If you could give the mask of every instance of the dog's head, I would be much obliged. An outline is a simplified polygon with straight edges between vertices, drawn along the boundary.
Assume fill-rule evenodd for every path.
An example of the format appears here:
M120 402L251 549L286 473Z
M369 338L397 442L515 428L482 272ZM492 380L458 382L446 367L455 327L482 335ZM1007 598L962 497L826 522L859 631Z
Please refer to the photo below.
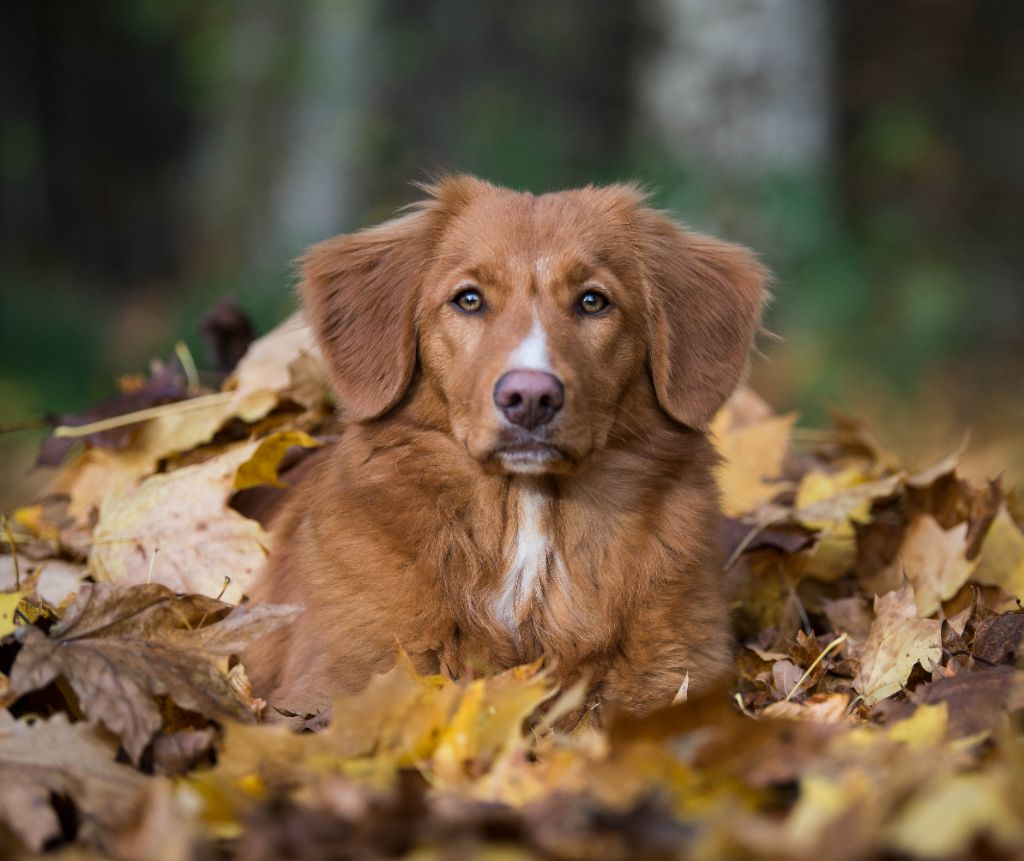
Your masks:
M514 192L468 177L456 177L425 188L428 198L407 214L377 227L315 245L303 261L303 290L308 314L327 359L342 402L356 421L378 417L400 404L411 385L428 387L444 406L452 435L486 468L519 473L574 472L605 444L616 421L631 419L622 415L626 395L646 376L662 409L678 423L703 429L736 385L742 373L764 299L765 272L747 249L686 231L663 214L647 207L642 193L630 186L593 187L539 196Z

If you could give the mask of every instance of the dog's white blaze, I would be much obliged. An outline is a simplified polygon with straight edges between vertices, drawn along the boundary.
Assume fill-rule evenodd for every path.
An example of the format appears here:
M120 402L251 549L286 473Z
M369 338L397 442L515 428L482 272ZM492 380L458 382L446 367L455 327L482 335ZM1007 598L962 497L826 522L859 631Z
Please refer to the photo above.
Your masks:
M524 490L519 497L519 511L517 532L512 558L506 571L503 584L494 606L495 614L499 621L512 631L516 628L518 612L531 598L537 583L545 571L550 544L543 530L541 518L544 501L542 496L535 492Z
M552 369L547 347L547 335L535 311L531 330L509 355L507 366L508 370L517 369L543 371L551 373Z

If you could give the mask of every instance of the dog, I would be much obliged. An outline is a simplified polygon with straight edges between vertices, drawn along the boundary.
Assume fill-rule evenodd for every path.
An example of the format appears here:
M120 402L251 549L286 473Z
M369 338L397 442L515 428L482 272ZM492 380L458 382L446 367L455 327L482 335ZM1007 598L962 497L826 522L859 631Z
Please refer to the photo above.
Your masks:
M336 694L356 691L394 664L399 645L419 671L462 678L542 659L562 686L587 680L590 706L642 713L671 702L685 682L691 694L713 685L730 663L729 599L718 550L719 501L713 472L718 459L705 428L743 376L765 298L766 271L748 249L686 230L649 204L638 187L622 184L535 195L512 191L469 176L453 176L422 187L424 199L390 222L315 245L300 262L304 306L343 408L341 439L291 494L275 521L275 549L251 596L256 601L305 605L305 612L291 627L262 639L243 658L256 692L273 705L302 715L326 709Z

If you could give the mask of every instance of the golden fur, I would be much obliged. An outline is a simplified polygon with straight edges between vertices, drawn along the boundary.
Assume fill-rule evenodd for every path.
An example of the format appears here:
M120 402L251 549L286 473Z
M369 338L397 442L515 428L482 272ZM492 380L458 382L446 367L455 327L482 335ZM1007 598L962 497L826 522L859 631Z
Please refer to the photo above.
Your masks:
M543 657L564 684L586 676L594 699L637 712L670 702L687 673L691 691L705 687L726 667L730 652L728 601L718 558L718 499L712 471L717 457L703 430L742 375L763 301L764 271L746 249L688 232L655 210L633 186L593 187L539 196L514 192L468 177L454 177L426 189L427 199L393 222L316 245L303 260L303 297L345 410L341 440L290 497L275 524L277 548L252 597L260 601L304 604L307 612L287 629L259 642L244 658L257 692L279 707L302 713L324 708L338 691L354 691L393 664L399 643L421 670L463 676ZM496 408L491 394L513 351L537 325L543 330L550 369L564 384L565 405L555 420L531 433L551 456L539 468L511 468L501 452L524 437ZM612 301L606 313L583 316L575 304L582 289L598 289ZM464 315L450 301L467 283L484 294L486 311Z

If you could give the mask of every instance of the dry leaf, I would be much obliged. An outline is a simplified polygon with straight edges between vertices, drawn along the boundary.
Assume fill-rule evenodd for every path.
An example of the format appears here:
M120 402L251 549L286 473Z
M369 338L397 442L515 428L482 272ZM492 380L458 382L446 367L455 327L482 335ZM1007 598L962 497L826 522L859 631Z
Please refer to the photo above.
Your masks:
M203 463L146 479L138 488L103 505L96 528L88 566L96 578L127 584L160 582L181 593L196 593L222 597L233 604L239 602L263 564L271 541L258 522L248 519L227 505L239 467L251 458L260 445L256 442L237 446Z
M902 474L896 474L884 478L854 484L847 488L839 490L833 495L811 502L793 513L793 519L810 528L828 531L838 530L853 520L865 517L871 502L891 496L896 493L902 481Z
M48 720L16 721L5 711L0 711L0 817L33 851L39 851L46 841L60 834L59 820L50 802L51 792L68 797L75 805L87 836L103 831L122 827L135 817L140 796L148 780L132 769L115 762L115 747L91 727L81 724L69 724L65 715L56 714Z
M250 423L260 420L283 401L292 401L307 409L312 409L322 404L329 390L326 371L308 326L300 315L296 314L252 344L226 385L225 391L173 403L158 416L128 427L134 428L131 444L119 452L89 447L54 483L51 491L70 494L72 516L81 519L116 495L124 493L139 480L155 471L160 461L175 453L188 451L207 442L233 417Z
M22 643L10 675L11 695L18 696L45 686L59 676L69 681L91 723L101 723L120 736L133 762L138 762L143 750L164 722L154 697L167 694L179 706L210 717L230 717L244 721L253 717L210 657L238 652L247 644L297 617L297 608L267 606L236 608L223 618L226 605L200 596L178 597L164 586L153 584L124 589L105 584L86 584L62 621L46 635L36 628L23 628L19 635ZM214 623L200 627L208 619Z
M245 420L251 422L261 418L281 400L289 399L307 409L312 409L321 405L330 388L326 368L309 326L302 313L295 313L266 335L253 342L237 366L226 386L240 396L254 395L259 392L272 393L273 397L260 401L254 398L245 410L235 413Z
M19 605L25 596L30 593L24 591L13 591L15 592L0 593L0 637L3 637L15 631L16 625L16 616Z
M260 440L253 454L238 467L233 485L233 490L242 490L261 485L283 486L278 477L278 471L281 463L287 452L293 447L314 448L323 444L302 431L286 431L272 434Z
M976 774L950 775L906 806L887 830L885 840L891 848L921 858L944 858L955 857L970 847L975 838L983 834L1007 850L1020 847L1024 834L1024 828L1011 805L1011 782L1005 769Z
M908 527L897 555L896 564L901 572L905 574L913 586L918 615L926 618L937 611L944 601L954 596L970 577L978 563L966 559L968 523L964 523L944 531L934 518L923 514L915 518Z
M831 693L829 694L815 694L803 702L783 701L770 703L758 716L779 719L803 720L829 724L840 724L846 722L850 696L844 693Z
M59 609L77 593L88 573L87 566L57 559L42 562L37 570L35 592L46 604L55 609Z
M723 460L718 476L723 498L723 508L726 514L732 516L747 514L771 499L787 486L778 480L788 445L790 433L796 420L795 414L773 416L739 427L730 427L729 411L721 411L713 424L711 432Z
M941 621L918 618L913 589L909 583L905 583L901 588L874 599L875 618L860 654L860 671L854 682L854 687L863 697L866 704L871 705L899 691L907 681L915 665L920 664L926 668L939 661L941 654Z
M982 545L980 560L973 577L980 582L999 586L1007 595L1024 600L1024 536L1003 505L993 521Z

